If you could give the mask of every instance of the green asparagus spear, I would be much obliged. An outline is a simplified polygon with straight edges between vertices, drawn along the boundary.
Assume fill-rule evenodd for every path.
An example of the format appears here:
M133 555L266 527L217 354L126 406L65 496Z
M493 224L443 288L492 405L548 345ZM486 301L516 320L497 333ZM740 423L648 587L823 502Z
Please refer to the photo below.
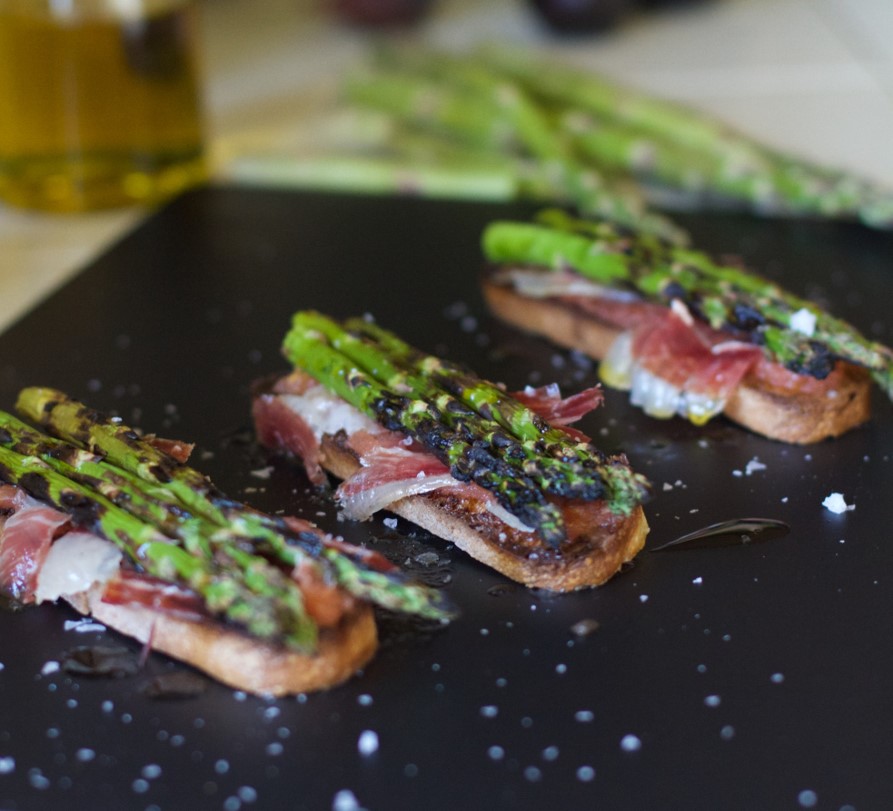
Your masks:
M554 211L546 213L543 223L494 222L483 232L483 251L491 262L528 264L555 269L567 266L601 283L619 285L666 304L675 298L684 301L690 309L716 329L727 327L749 335L752 341L763 346L766 355L793 370L822 378L829 373L836 357L866 367L888 396L893 397L893 351L862 336L854 327L825 313L811 303L781 289L778 285L739 268L718 263L705 253L673 246L652 238L622 234L604 224L591 224ZM804 311L814 319L814 329L808 334L794 326L793 317Z
M439 410L431 403L389 389L358 367L352 359L330 345L323 333L316 329L305 329L298 313L284 341L283 352L290 362L314 377L339 396L389 429L401 431L417 439L450 468L452 474L461 481L474 481L492 492L500 503L526 525L536 529L542 539L553 545L565 540L564 523L560 511L546 500L541 490L525 475L521 475L504 461L493 456L488 449L475 444L441 422Z
M607 494L612 507L626 514L643 499L646 484L619 459L607 459L590 446L573 442L499 389L464 372L451 374L448 365L430 366L434 358L414 354L410 348L385 331L356 319L343 326L318 313L309 311L296 313L283 347L286 358L389 429L407 432L440 458L460 480L472 480L492 491L502 505L526 524L536 529L543 540L554 545L566 539L561 513L543 497L545 492L592 500Z
M57 436L101 457L104 464L119 467L118 476L130 474L143 492L151 492L157 500L173 505L174 512L184 511L207 525L210 539L226 547L246 546L291 568L304 564L321 571L325 581L333 580L357 597L393 610L435 618L445 618L450 612L439 593L411 583L398 574L373 570L339 550L325 544L322 532L296 532L281 518L258 512L220 493L210 480L198 471L171 458L124 424L114 421L53 389L35 387L22 390L17 401L17 409L34 422L44 425ZM194 527L180 524L181 534Z
M893 192L845 171L832 170L773 149L701 112L630 89L591 72L536 58L526 51L495 47L483 50L477 57L494 71L518 82L532 97L556 110L566 131L572 132L585 153L606 170L631 172L635 177L660 181L685 190L696 176L702 188L725 200L739 200L760 213L790 213L834 217L853 217L872 227L893 227Z
M613 184L593 166L581 164L564 134L555 129L535 104L531 103L522 90L505 79L469 63L439 54L425 61L425 66L435 74L433 79L415 72L378 71L355 76L345 85L345 94L349 101L389 113L415 126L425 128L479 149L485 147L499 154L507 150L531 157L539 167L537 175L548 178L555 195L568 198L583 212L617 221L680 242L685 242L684 231L668 220L646 210L640 197L630 189ZM420 67L416 58L412 66Z
M316 626L304 612L300 590L295 583L283 577L260 557L246 555L236 548L215 547L212 556L201 550L177 546L157 528L123 509L90 487L80 483L51 468L42 458L17 453L5 446L0 446L0 479L19 486L33 496L71 514L76 522L111 541L146 572L166 580L179 580L197 592L203 599L209 611L222 616L260 638L282 640L299 650L313 650L316 640Z
M542 467L554 468L558 483L544 482L548 491L574 498L592 499L606 496L613 509L626 514L646 496L648 485L643 476L633 473L623 460L607 457L590 442L572 440L567 433L551 426L547 422L502 389L443 359L422 353L404 342L392 333L368 321L355 319L346 322L347 328L379 344L379 351L387 354L399 372L430 388L431 384L451 394L481 418L476 424L481 435L488 433L497 437L494 445L504 441L502 434L486 424L495 424L517 441L528 460L537 460Z
M344 354L389 389L419 400L426 400L434 406L444 426L471 445L477 445L531 479L545 492L571 498L595 499L603 496L605 485L594 464L586 468L569 457L545 455L544 435L549 426L539 419L540 431L527 442L506 431L503 424L482 415L439 385L435 376L422 369L418 363L410 363L409 348L393 335L361 319L349 320L343 326L320 314L306 311L296 315L295 321L300 323L302 329L319 331L333 347ZM501 399L506 401L512 399L501 392ZM471 376L464 374L462 380L470 380Z

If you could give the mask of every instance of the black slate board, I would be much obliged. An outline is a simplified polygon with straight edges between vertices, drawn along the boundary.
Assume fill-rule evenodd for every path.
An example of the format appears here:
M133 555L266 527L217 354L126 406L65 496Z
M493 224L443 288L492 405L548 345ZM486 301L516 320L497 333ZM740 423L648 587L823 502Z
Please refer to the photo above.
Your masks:
M591 365L489 320L476 289L479 232L491 218L529 213L503 206L222 189L197 190L160 212L0 338L0 407L10 409L21 385L51 384L144 428L198 442L196 461L223 489L268 510L287 509L392 554L407 542L406 559L424 575L442 582L463 615L442 632L386 621L381 652L363 674L331 692L275 702L245 697L213 683L200 697L175 702L149 698L142 691L149 676L177 667L162 656L151 656L144 674L120 680L93 680L44 671L73 646L104 641L137 647L110 633L65 630L74 613L51 605L0 616L0 809L22 811L73 809L555 809L876 809L893 807L893 653L893 545L889 539L893 518L893 421L889 404L878 395L873 423L839 440L804 449L768 442L718 420L701 431L680 421L651 422L609 391L607 406L581 423L608 450L623 450L656 484L648 549L715 521L754 515L790 522L790 535L764 543L642 554L631 569L599 590L559 597L519 588L405 523L339 524L329 503L308 490L302 474L277 461L268 480L251 474L270 463L250 442L248 393L253 379L284 368L277 350L292 311L310 306L340 317L367 312L411 341L516 387L556 379L570 392L596 379ZM890 341L893 237L852 226L765 222L743 217L686 217L699 245L739 254L799 292L817 296L874 337ZM821 506L829 492L841 491L856 510L835 516ZM569 629L584 618L598 621L598 631L579 639ZM376 733L377 752L359 752L363 732Z

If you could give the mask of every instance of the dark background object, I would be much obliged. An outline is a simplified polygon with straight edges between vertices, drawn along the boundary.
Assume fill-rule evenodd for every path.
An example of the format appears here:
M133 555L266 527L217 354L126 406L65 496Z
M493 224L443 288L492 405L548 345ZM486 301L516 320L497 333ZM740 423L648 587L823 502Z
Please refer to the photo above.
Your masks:
M608 451L622 450L654 481L649 548L720 520L756 516L785 520L791 533L763 543L641 554L634 566L600 589L558 597L518 587L402 520L390 527L380 518L362 525L340 522L325 495L311 491L299 469L268 458L252 444L248 413L251 381L284 368L277 349L294 310L311 306L339 317L367 312L425 350L439 352L515 387L557 379L569 393L596 380L591 363L489 320L477 291L480 231L493 217L526 216L526 207L215 188L191 193L165 208L0 338L0 407L10 409L21 385L51 384L149 430L198 442L194 460L226 491L268 510L288 510L387 553L443 586L463 614L444 631L382 617L382 649L363 674L331 692L275 701L246 697L213 683L190 698L153 699L151 685L180 667L156 654L138 676L114 679L71 676L50 666L79 645L139 646L114 634L65 629L77 616L61 606L0 613L0 806L5 811L160 809L429 809L765 809L893 808L889 720L893 715L893 546L889 539L893 518L893 420L890 403L878 397L874 422L838 440L803 449L769 442L717 419L702 431L681 421L657 422L640 415L618 392L580 424ZM892 236L847 225L764 221L734 216L685 217L697 244L740 254L793 289L834 303L834 311L889 342ZM857 509L833 516L820 503L836 489Z
M555 31L562 34L586 34L609 29L637 7L635 0L528 0L539 18Z

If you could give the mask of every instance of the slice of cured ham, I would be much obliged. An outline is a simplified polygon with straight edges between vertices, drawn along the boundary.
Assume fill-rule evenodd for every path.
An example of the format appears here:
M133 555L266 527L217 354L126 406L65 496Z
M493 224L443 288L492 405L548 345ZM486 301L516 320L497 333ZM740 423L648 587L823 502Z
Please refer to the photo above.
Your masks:
M287 377L286 394L263 394L257 399L265 401L254 412L260 441L270 447L282 449L283 445L277 438L290 435L302 437L302 441L284 448L303 459L306 468L308 455L312 466L318 466L325 452L324 446L306 441L311 436L317 439L338 435L358 460L359 468L343 480L335 492L346 518L363 520L407 497L448 489L477 504L517 531L528 533L532 531L499 504L493 494L476 484L455 479L446 464L405 435L383 429L319 384L297 382L293 373ZM602 403L603 397L600 387L593 387L567 398L563 398L557 384L511 393L549 423L569 431L567 425L580 419ZM275 412L278 427L275 432L269 430L268 417ZM327 419L322 425L321 415L338 414L338 420ZM290 393L295 387L301 392L298 398ZM578 438L585 440L585 434L573 431Z
M0 519L0 591L20 603L33 602L39 572L49 552L53 540L71 520L68 516L31 498L17 488L4 484L0 489L0 510L9 513Z

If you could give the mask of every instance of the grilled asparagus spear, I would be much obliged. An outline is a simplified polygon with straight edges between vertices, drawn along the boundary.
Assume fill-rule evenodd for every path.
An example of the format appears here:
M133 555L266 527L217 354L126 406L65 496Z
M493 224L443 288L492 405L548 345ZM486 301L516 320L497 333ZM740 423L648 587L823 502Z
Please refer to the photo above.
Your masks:
M527 264L555 269L568 267L596 281L631 289L648 298L666 304L679 299L715 329L728 328L750 336L752 341L763 346L767 355L794 371L822 378L828 374L838 358L866 367L886 394L893 399L893 350L864 337L853 327L758 275L719 262L706 253L676 246L646 236L621 232L607 224L577 220L557 211L544 212L539 223L499 221L489 224L483 235L484 254L494 263ZM795 326L794 315L806 311L815 321L809 335Z
M388 429L410 434L446 464L457 479L473 481L491 491L503 506L538 533L545 542L557 545L567 538L561 511L545 497L549 493L588 499L604 497L620 513L629 513L644 497L647 485L619 459L608 459L587 443L581 443L554 429L506 393L462 370L417 352L386 331L355 320L343 325L312 311L297 312L282 347L287 359Z
M312 567L326 583L336 583L358 597L390 609L441 619L449 615L448 607L437 593L408 581L398 574L366 568L360 555L352 556L346 548L327 544L322 531L295 531L282 519L259 512L224 495L204 475L166 454L126 425L98 413L52 389L32 388L21 391L17 408L35 422L47 426L56 436L47 435L0 411L0 478L71 514L76 522L115 543L135 564L151 574L190 586L203 598L209 611L241 626L260 638L279 640L300 650L314 650L318 628L304 608L300 589L287 573L297 565Z

